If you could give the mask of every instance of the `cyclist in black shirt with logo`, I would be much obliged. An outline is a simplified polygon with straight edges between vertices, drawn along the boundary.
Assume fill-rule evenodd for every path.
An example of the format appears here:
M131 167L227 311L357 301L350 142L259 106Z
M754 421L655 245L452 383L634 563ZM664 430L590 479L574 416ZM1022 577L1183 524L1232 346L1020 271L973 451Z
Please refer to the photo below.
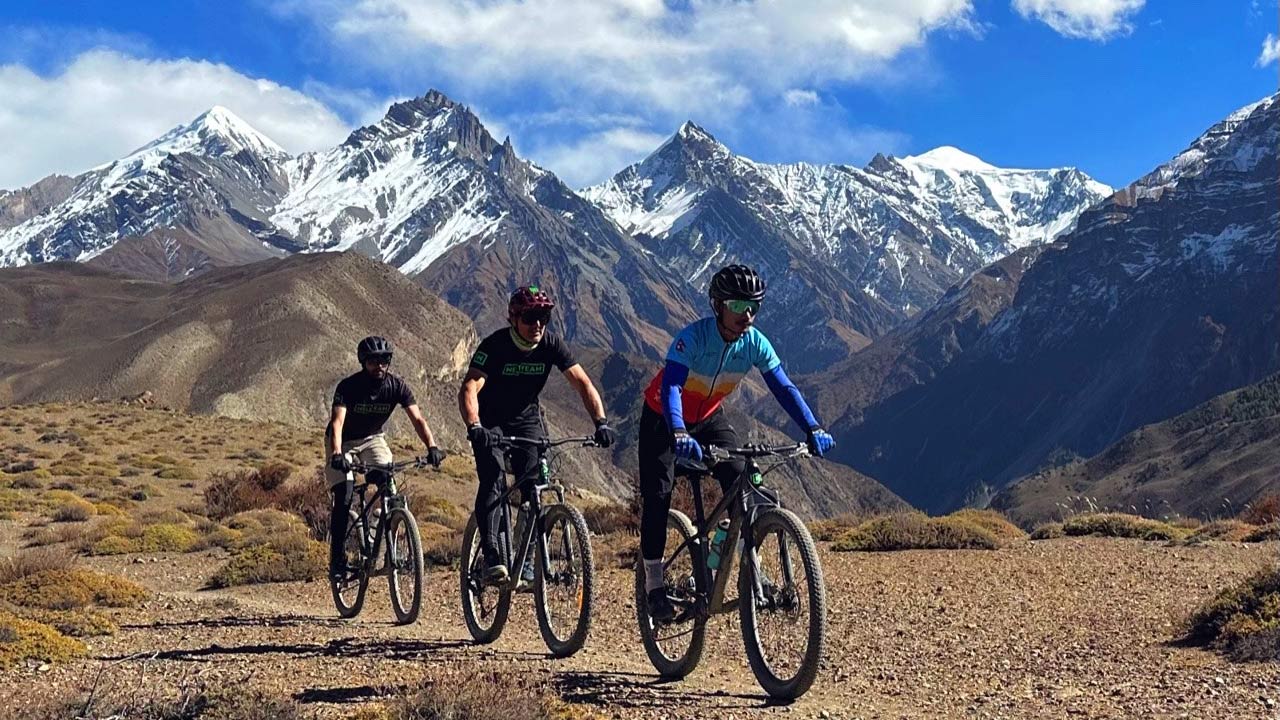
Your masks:
M381 337L371 336L361 340L356 349L362 370L340 381L334 393L330 421L326 431L326 447L331 457L326 474L333 497L330 525L330 573L340 575L345 572L345 554L342 546L347 530L349 510L354 484L351 469L353 456L363 463L390 464L393 459L382 429L397 405L404 408L417 434L428 449L426 461L438 468L445 455L436 445L431 431L408 385L399 377L388 372L393 355L392 343Z
M545 437L538 397L553 366L560 370L577 391L596 426L594 438L601 447L608 447L616 437L609 426L600 396L581 365L576 362L561 339L546 330L555 302L535 284L517 289L509 299L508 326L484 338L474 354L459 393L459 407L475 454L479 483L475 506L486 568L485 581L491 583L507 582L509 571L499 558L497 537L499 482L503 468L503 452L499 444L503 436ZM512 470L520 483L530 480L537 467L537 452L532 447L511 448ZM532 583L533 567L530 563L520 571L524 580Z

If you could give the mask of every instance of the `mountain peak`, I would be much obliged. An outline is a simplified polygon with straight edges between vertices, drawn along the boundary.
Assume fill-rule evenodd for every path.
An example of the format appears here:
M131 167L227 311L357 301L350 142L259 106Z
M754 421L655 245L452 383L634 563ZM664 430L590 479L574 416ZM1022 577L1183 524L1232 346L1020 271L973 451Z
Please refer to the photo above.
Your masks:
M675 137L687 142L702 142L715 144L719 144L715 137L692 121L687 119L680 127L677 131Z
M261 156L284 156L288 153L271 139L261 133L226 107L215 105L198 116L189 124L177 126L160 137L131 154L136 155L146 152L165 154L191 153L216 157L236 154L244 149Z
M959 170L979 171L986 171L998 169L977 157L952 146L941 146L917 156L909 156L902 159L906 161L910 161L920 164Z

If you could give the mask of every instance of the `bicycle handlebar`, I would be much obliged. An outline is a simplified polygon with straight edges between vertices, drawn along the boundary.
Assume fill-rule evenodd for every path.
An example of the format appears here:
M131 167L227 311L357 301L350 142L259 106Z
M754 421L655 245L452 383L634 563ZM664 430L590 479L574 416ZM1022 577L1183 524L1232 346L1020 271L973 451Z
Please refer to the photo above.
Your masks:
M352 463L351 468L352 472L360 474L366 474L371 471L379 471L388 472L394 474L411 467L417 469L431 466L423 457L416 457L409 460L389 464L367 463Z
M516 436L504 436L498 444L506 449L516 445L535 447L545 449L572 443L580 443L580 447L598 447L593 436L579 436L562 438L554 440L546 438L532 438Z
M751 444L738 448L723 448L713 445L705 446L704 457L710 460L712 464L725 461L732 457L749 458L758 458L774 456L781 456L786 458L797 457L805 457L811 455L807 443L800 442L791 444L779 445Z

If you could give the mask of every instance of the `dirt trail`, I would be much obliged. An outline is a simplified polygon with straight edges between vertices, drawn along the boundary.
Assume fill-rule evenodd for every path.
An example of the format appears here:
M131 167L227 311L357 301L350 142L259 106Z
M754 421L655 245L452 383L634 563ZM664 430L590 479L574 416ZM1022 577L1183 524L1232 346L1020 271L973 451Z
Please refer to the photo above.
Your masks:
M362 615L354 622L336 620L325 585L319 582L249 587L214 592L197 589L216 563L209 554L102 560L93 564L140 581L159 593L141 609L121 615L118 635L90 640L91 659L42 671L25 669L0 674L0 705L20 717L25 703L92 682L170 684L192 675L277 689L323 717L338 717L426 675L466 677L482 667L533 674L571 703L587 705L603 715L627 718L741 718L762 716L860 718L1277 718L1280 673L1274 663L1233 664L1202 650L1170 644L1178 620L1218 589L1275 560L1276 543L1178 548L1133 540L1070 539L1024 544L998 551L933 551L875 554L822 552L831 603L831 643L815 689L791 706L772 706L762 694L747 667L734 615L714 619L703 663L686 682L660 683L645 658L634 623L629 572L605 567L594 629L586 650L564 661L549 660L537 633L530 595L520 595L504 637L489 647L472 647L460 619L455 572L431 572L420 622L404 628L394 626L384 584L376 580Z

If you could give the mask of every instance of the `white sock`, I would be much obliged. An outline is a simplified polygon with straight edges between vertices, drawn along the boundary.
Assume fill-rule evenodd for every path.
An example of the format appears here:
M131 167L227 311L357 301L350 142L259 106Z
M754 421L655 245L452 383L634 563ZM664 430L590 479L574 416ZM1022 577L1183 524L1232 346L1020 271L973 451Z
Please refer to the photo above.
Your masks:
M645 589L647 592L664 587L663 559L658 559L654 560L644 559L645 577Z

